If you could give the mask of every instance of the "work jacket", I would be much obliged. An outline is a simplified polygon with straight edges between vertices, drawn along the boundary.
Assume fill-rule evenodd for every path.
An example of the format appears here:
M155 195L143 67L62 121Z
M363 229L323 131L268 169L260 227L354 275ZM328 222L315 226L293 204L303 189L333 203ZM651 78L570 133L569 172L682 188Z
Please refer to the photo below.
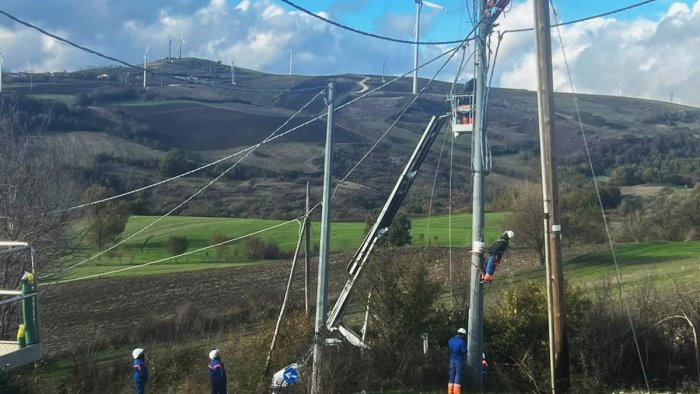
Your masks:
M463 362L467 354L467 346L465 340L458 335L451 338L448 342L448 348L450 352L450 360L456 361Z
M208 366L209 372L210 377L212 385L226 384L227 378L224 363L218 358L211 361Z
M148 371L147 366L145 360L137 358L133 362L133 381L136 383L146 383L148 379Z
M488 252L490 256L495 256L497 260L501 260L509 245L509 240L501 238L489 247Z

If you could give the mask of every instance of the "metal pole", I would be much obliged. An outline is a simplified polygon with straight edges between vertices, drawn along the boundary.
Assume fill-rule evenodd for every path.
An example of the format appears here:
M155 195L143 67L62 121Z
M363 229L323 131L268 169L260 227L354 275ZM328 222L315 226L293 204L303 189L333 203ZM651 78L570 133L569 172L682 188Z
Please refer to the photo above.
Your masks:
M332 162L332 141L334 98L334 83L330 82L327 89L327 121L326 144L324 162L324 180L321 231L320 248L318 270L317 295L314 339L312 383L311 394L319 394L323 393L322 380L322 354L325 343L325 331L324 322L327 312L327 287L330 239L330 209Z
M420 28L420 14L422 6L422 2L418 1L420 2L416 2L416 11L415 34L415 47L414 58L413 81L413 85L412 92L415 96L419 90L417 88L418 70L419 44Z
M305 278L304 282L305 296L305 311L308 316L309 312L309 290L310 268L311 246L311 232L310 209L310 182L307 180L306 189L306 213L304 225L305 249Z
M547 279L548 295L550 344L552 357L551 372L552 376L551 387L553 393L569 392L569 356L566 329L563 270L560 239L561 233L560 211L558 197L558 187L556 171L554 134L555 124L553 92L552 62L549 11L549 0L535 0L534 5L538 62L538 107L543 190L545 236L548 242L548 251L546 263L548 275Z
M476 43L476 68L474 97L475 117L474 121L475 125L472 146L472 179L473 185L472 208L472 245L484 241L483 235L484 223L484 183L485 170L483 164L483 152L486 148L485 144L486 124L485 114L486 62L486 40L490 27L483 22L479 25ZM480 390L483 383L481 360L483 349L483 288L481 284L482 262L482 253L472 253L471 258L470 298L469 305L468 330L468 345L467 368L476 390ZM483 15L485 10L485 1L480 1L479 15Z

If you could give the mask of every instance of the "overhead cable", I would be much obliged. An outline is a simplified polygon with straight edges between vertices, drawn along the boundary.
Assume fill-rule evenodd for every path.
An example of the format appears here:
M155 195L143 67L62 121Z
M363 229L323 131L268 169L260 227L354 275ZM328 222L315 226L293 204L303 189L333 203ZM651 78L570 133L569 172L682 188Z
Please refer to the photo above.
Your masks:
M356 33L365 36L382 40L404 44L435 45L448 45L460 43L463 40L439 41L416 41L399 39L380 35L357 29L340 23L317 14L289 0L278 0L308 15L342 29ZM626 11L635 8L654 2L659 0L646 0L625 7L578 19L557 24L552 27L569 25L603 17ZM522 29L506 30L505 32L513 33L531 31L535 28L524 28Z
M416 41L399 39L380 35L360 30L340 23L324 17L313 12L289 0L278 0L306 14L342 29L346 30L369 37L398 43L416 45L414 44L425 45L449 45L461 43L463 42L463 40L441 41Z
M267 137L262 141L257 144L251 149L245 155L222 172L220 174L165 214L160 216L149 224L110 247L87 258L80 262L67 267L66 270L69 270L88 262L114 249L140 234L177 210L186 204L224 176L246 158L259 147L281 136L301 127L305 124L296 127L287 131L283 134L276 135L276 133L284 127L315 100L323 92L319 92L293 115Z
M635 3L627 6L602 13L570 21L555 24L550 27L552 28L570 25L587 21L604 17L622 12L642 6L651 3L658 1L659 0L646 0L641 2ZM510 30L506 30L501 34L510 33L515 33L532 31L535 29L532 27L530 28L514 29Z

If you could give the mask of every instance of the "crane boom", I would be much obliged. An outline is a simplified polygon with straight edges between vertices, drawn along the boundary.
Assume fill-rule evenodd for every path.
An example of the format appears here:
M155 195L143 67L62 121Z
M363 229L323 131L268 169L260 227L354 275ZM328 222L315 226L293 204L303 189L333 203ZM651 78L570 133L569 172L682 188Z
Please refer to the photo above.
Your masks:
M446 120L446 115L438 117L433 116L427 126L407 164L382 209L376 221L347 267L349 277L336 302L330 314L326 324L329 331L338 331L352 344L359 347L367 347L359 335L347 326L343 320L350 298L350 294L355 283L358 279L375 246L379 244L387 235L389 226L408 192L418 171Z

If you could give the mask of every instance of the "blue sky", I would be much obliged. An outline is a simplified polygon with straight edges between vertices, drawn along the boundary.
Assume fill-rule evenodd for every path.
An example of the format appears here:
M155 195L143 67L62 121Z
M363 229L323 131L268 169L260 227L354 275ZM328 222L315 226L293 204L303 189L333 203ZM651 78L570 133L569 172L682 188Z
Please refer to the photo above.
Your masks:
M342 30L300 13L278 0L51 0L49 7L46 0L2 0L1 9L81 44L129 62L140 63L145 46L149 46L152 59L167 57L168 36L185 38L184 55L228 62L234 58L237 66L275 73L287 73L289 50L294 52L294 73L310 75L351 73L365 75L380 75L385 61L387 74L400 75L412 68L412 45L389 43ZM658 0L653 3L609 17L565 27L561 30L576 89L585 93L611 94L667 100L672 91L677 102L700 105L700 5L700 0ZM0 16L0 49L5 55L5 70L73 70L88 66L111 64L104 60L57 42ZM398 38L411 39L414 25L415 7L413 0L296 0L298 4L315 12L356 28ZM534 89L535 75L533 33L509 34L503 41L494 73L494 86ZM471 29L465 0L432 0L448 8L446 13L424 7L422 15L421 39L431 41L456 40ZM554 0L564 22L626 6L640 0ZM498 22L501 30L532 26L532 0L518 0ZM564 64L555 34L554 67L555 89L565 91L569 88ZM420 61L429 59L450 48L446 46L421 46ZM451 80L459 66L451 63L437 79ZM438 63L420 71L421 76L429 77L439 68Z

